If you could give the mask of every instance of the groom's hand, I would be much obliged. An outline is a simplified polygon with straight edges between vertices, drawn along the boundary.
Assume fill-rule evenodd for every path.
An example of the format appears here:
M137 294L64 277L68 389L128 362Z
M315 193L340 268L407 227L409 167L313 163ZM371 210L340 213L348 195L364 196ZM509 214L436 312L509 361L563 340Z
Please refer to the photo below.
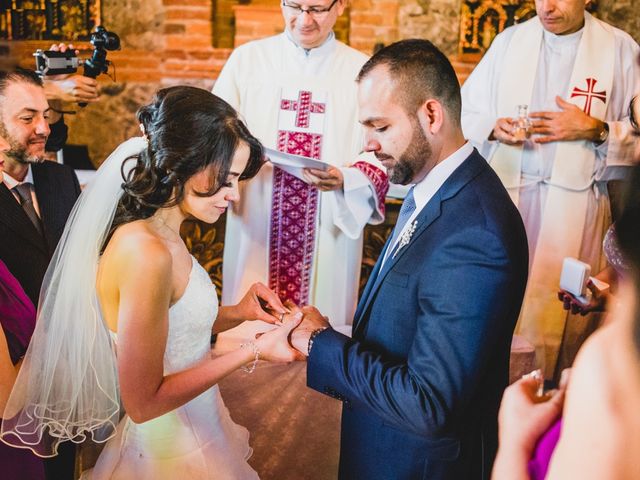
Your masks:
M276 293L260 282L257 282L252 285L244 296L236 306L236 310L239 316L245 320L261 320L273 324L278 324L282 323L284 314L288 313L288 309L282 304Z
M290 339L291 345L297 350L306 356L309 354L309 340L312 333L317 330L328 328L330 325L327 317L323 316L318 310L318 309L312 306L306 306L301 309L304 315L301 323L291 332Z

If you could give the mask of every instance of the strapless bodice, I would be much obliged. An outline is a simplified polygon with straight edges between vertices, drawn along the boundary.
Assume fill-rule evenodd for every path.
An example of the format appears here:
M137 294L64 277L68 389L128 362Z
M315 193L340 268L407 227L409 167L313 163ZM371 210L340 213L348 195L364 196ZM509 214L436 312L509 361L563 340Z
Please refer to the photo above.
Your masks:
M210 350L210 342L211 330L218 311L218 301L215 288L204 268L192 256L192 267L186 288L182 296L169 310L169 322L166 348L164 356L164 375L185 369L201 360Z

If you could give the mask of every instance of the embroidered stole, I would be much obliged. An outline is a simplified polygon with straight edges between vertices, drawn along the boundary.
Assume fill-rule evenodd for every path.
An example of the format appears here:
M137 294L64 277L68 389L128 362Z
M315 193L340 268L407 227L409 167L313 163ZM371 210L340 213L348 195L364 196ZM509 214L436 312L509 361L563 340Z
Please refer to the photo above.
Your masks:
M596 157L592 142L582 141L558 142L550 179L544 181L549 187L525 297L517 330L526 335L536 346L540 365L545 360L547 377L554 367L563 332L566 315L556 297L563 257L579 257L588 201L587 192L592 186ZM614 55L615 41L613 32L608 26L585 13L585 24L565 100L578 106L591 116L604 120L613 82ZM497 117L512 117L517 105L531 103L532 96L543 38L543 27L536 16L514 31L505 59L505 70L500 81ZM522 147L500 144L490 164L498 174L514 202L518 206L522 163ZM542 358L543 348L546 358Z
M316 230L319 196L318 189L278 168L274 167L269 253L269 287L275 291L283 301L290 300L299 305L307 304L309 300L311 277L316 238ZM321 159L327 92L300 90L282 88L278 126L277 150L282 151L315 159Z

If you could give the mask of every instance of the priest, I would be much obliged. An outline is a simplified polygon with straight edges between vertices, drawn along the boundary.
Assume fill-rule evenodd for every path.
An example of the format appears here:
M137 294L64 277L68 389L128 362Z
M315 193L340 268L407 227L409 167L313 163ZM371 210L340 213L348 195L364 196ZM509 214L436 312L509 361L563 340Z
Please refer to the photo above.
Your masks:
M259 281L269 285L282 298L298 305L315 304L332 319L333 325L347 331L356 307L362 248L362 230L367 223L380 223L384 217L384 199L389 184L383 166L370 154L362 155L362 133L357 120L356 75L367 59L365 55L336 40L332 27L345 8L347 0L284 0L281 6L286 28L282 34L240 46L231 55L214 86L213 93L226 100L240 112L250 129L267 147L329 163L328 169L305 169L304 181L270 164L265 165L257 177L242 186L241 201L228 213L223 264L223 303L236 303L252 283Z
M462 88L462 122L465 136L475 144L497 172L523 216L529 241L530 259L529 282L517 330L535 344L539 365L544 366L547 379L554 375L563 337L572 343L581 341L568 323L565 331L567 315L556 296L564 257L576 257L590 264L595 273L603 267L602 238L611 220L606 181L624 176L625 168L633 162L633 137L628 115L628 106L635 92L640 91L640 70L636 62L640 47L628 34L591 16L585 9L585 0L536 1L537 16L521 24L507 29L498 36ZM517 119L518 108L522 115Z

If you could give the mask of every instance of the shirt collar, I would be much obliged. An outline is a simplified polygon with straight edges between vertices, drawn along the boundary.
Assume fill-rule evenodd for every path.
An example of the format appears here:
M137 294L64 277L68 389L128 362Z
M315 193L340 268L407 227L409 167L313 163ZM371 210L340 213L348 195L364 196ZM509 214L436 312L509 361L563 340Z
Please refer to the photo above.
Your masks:
M291 34L288 29L285 29L285 35L290 44L298 51L302 53L307 57L316 56L321 55L332 49L336 40L335 35L333 31L331 31L323 43L317 47L310 49L306 49L298 45Z
M7 173L6 170L3 173L3 182L7 187L10 190L16 186L23 183L29 183L33 184L33 175L30 163L28 167L27 173L23 181L21 182L17 180Z
M560 50L576 48L580 41L586 26L583 25L583 27L577 31L570 34L561 35L557 35L543 29L543 33L544 43L549 46L553 50ZM586 25L586 18L585 23Z
M441 187L453 172L470 156L473 151L471 144L467 141L465 144L448 157L439 163L427 174L423 180L416 184L413 192L416 205L416 214L422 210L422 209Z

